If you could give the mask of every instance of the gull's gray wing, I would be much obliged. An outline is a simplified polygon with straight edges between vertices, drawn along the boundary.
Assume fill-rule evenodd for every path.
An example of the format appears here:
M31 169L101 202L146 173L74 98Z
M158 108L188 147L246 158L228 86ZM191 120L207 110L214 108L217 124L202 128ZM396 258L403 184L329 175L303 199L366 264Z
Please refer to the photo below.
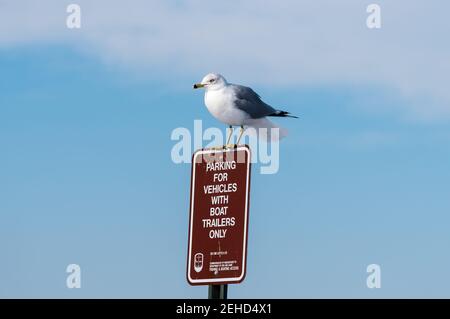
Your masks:
M237 108L245 112L252 118L259 118L271 115L276 114L277 110L262 101L259 95L251 89L251 88L239 85L232 85L232 88L235 95L235 99L234 102Z

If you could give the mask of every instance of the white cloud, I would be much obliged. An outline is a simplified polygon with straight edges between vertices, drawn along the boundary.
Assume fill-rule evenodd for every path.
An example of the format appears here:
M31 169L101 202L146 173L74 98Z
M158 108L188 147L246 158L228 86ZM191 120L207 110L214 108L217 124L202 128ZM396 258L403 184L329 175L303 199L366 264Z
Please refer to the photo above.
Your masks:
M449 1L402 0L392 1L331 0L289 1L207 1L201 0L181 1L112 1L108 0L84 1L72 1L82 6L82 30L70 30L65 27L66 7L71 1L49 0L37 1L30 0L18 1L0 1L0 47L13 47L18 45L62 43L90 53L109 63L169 77L174 76L199 78L208 71L220 71L231 80L254 84L292 86L317 86L326 85L383 87L400 95L407 101L409 116L421 119L450 118L450 91L447 86L450 81L450 43L447 39L450 32L450 23L447 16L450 8ZM382 11L382 28L378 30L366 28L366 6L374 2L380 4Z

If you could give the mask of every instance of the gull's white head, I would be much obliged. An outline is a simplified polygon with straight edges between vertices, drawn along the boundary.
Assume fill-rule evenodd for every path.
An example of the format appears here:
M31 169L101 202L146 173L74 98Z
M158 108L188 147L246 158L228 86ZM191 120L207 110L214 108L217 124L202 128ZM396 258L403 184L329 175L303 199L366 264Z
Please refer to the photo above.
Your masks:
M220 74L210 73L205 76L200 83L194 84L193 88L196 89L200 88L204 88L208 90L216 90L220 89L224 87L228 84L224 77Z

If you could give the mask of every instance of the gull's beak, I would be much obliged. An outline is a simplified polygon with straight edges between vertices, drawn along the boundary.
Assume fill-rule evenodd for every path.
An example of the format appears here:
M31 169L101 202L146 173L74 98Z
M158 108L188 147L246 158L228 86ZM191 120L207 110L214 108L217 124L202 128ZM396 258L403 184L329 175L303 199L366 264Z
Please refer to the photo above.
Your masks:
M202 88L206 85L199 83L195 84L193 86L194 89Z

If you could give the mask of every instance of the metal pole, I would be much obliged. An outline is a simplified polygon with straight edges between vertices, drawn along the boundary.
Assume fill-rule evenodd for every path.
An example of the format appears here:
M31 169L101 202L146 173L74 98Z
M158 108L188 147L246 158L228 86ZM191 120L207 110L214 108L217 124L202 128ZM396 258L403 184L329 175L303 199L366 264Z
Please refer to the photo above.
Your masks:
M224 285L209 285L208 292L208 299L227 299L227 295L228 285L226 284Z

